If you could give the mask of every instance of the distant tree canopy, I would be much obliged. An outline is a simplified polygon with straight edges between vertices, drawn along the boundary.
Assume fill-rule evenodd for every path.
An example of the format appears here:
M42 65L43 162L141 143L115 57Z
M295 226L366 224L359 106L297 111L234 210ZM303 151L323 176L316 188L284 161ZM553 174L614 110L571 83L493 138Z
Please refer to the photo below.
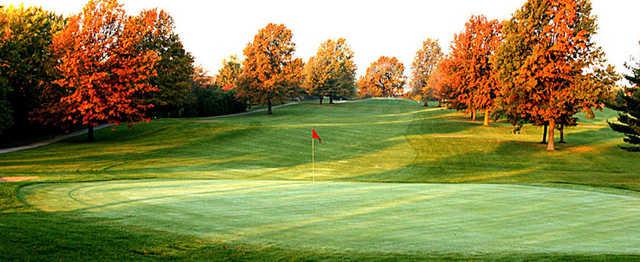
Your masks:
M354 54L344 38L340 38L336 40L330 39L321 44L315 56L310 58L304 69L304 87L310 95L315 95L320 96L320 102L321 104L324 96L328 96L331 104L335 96L352 96L355 90L355 75L357 68L353 60Z
M594 42L592 38L597 29L596 18L591 13L591 4L589 0L529 0L514 15L512 19L505 24L503 31L505 39L498 49L493 63L497 72L501 88L500 104L502 112L514 123L526 121L539 125L548 124L549 128L547 150L555 150L554 131L557 125L572 121L573 115L584 108L600 108L603 90L610 88L608 78L615 77L607 68L604 53Z
M248 44L243 53L245 58L243 62L242 69L237 90L239 96L246 98L252 103L257 104L266 104L268 114L272 114L272 106L274 102L280 102L292 97L297 96L302 92L300 88L303 78L303 61L299 58L294 58L295 44L292 40L292 32L282 24L276 24L270 23L256 34L252 42Z
M404 65L395 57L390 57L382 56L367 68L365 76L361 77L358 81L359 94L363 97L369 96L376 97L391 97L403 95L406 78L404 74Z
M175 31L175 27L173 19L168 13L163 10L155 9L143 10L138 16L132 17L139 25L141 29L148 25L152 27L145 31L146 35L142 39L140 46L143 52L149 50L156 52L160 58L153 69L157 73L150 78L150 84L158 89L157 93L152 94L152 99L151 103L154 104L153 112L157 115L164 116L181 116L187 97L191 91L191 78L194 69L193 66L194 59L184 48L179 36Z
M140 23L140 19L126 16L124 8L115 0L90 0L84 7L81 13L71 17L63 30L54 36L52 47L60 62L56 66L59 76L44 92L47 99L38 112L37 118L41 123L57 125L79 125L89 127L89 140L93 140L93 128L99 124L124 122L131 123L144 120L146 111L153 107L150 100L150 94L159 90L150 83L151 77L156 76L155 67L160 58L155 51L139 48L152 27L152 19L141 19L147 23Z
M427 106L427 102L431 99L435 98L434 90L429 83L437 65L444 55L438 41L430 38L428 38L422 43L422 47L417 52L411 66L412 70L410 85L412 94L421 96L425 106Z
M242 70L241 71L242 66L240 62L236 56L233 55L223 61L223 66L219 69L218 73L215 78L216 85L220 87L225 91L234 90L236 87L240 75Z
M29 122L29 114L41 104L41 90L55 78L55 58L51 48L52 39L54 34L61 30L64 24L64 19L60 16L37 7L9 6L0 8L0 135L6 129L11 128L17 132L26 132L34 125Z

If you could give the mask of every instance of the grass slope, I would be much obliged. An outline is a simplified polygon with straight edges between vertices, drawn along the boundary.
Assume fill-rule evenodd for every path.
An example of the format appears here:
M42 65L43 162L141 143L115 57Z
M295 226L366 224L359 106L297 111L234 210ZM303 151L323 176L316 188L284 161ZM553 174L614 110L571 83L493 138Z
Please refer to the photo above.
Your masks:
M610 110L599 114L596 120L582 121L580 126L568 130L566 145L560 145L557 152L549 153L539 144L540 128L527 127L521 135L512 135L508 124L500 123L487 127L463 119L461 113L435 108L424 108L417 104L402 100L368 100L362 102L331 105L302 104L276 110L274 116L257 114L226 118L164 119L134 126L98 131L98 143L86 144L80 137L38 149L0 155L0 176L40 176L37 182L0 183L0 230L9 237L0 238L0 258L14 258L22 254L30 254L37 259L63 257L83 259L85 253L73 250L79 247L95 250L97 257L116 259L225 257L241 259L261 258L276 259L308 257L320 259L385 258L387 254L413 259L426 257L431 258L553 258L594 259L596 254L566 253L540 253L504 252L480 254L464 249L445 254L425 254L365 252L311 249L307 251L260 243L240 242L230 245L209 238L180 231L168 232L160 228L142 227L132 223L123 228L122 220L127 218L95 219L77 211L61 210L45 212L25 204L30 188L25 186L42 182L62 182L152 178L207 179L256 180L309 180L311 172L310 157L310 128L317 128L325 143L318 147L317 179L339 181L531 184L568 187L638 196L640 156L618 149L621 138L607 127L604 120L615 115ZM611 248L611 252L602 252L599 258L610 259L609 253L621 253ZM67 198L50 197L50 201L66 201ZM34 254L25 251L37 246ZM565 216L581 216L574 212ZM61 237L69 241L53 241ZM405 221L393 221L401 225Z

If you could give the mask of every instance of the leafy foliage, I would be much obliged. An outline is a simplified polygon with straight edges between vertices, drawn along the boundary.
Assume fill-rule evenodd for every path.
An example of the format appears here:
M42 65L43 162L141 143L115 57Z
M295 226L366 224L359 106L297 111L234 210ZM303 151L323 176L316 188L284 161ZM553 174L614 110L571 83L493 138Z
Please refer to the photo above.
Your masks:
M246 111L247 105L238 98L234 90L225 90L216 84L212 77L208 76L206 71L200 67L196 67L192 79L192 89L185 105L185 116L189 116L192 117L197 116L201 117L237 113Z
M220 87L226 91L232 90L236 88L241 71L242 66L240 62L236 56L233 55L223 61L223 66L219 69L218 73L215 78L216 85Z
M356 66L353 60L354 54L344 38L340 38L336 40L330 39L321 44L315 56L310 58L304 69L304 86L308 93L312 95L316 95L321 97L320 101L322 104L322 96L329 96L331 104L335 96L349 96L354 95Z
M434 89L429 84L430 79L435 70L437 65L444 55L438 41L430 38L428 38L422 43L422 47L417 52L411 66L412 68L412 77L409 86L411 87L413 95L421 95L426 107L428 100L435 98L434 97Z
M494 64L502 86L500 98L501 111L515 124L525 121L540 125L549 123L549 134L547 150L555 150L554 131L557 125L570 120L576 113L585 108L601 108L601 96L610 87L609 83L614 81L616 76L607 70L603 51L593 42L592 37L596 32L597 25L596 17L591 14L591 4L589 0L529 0L516 12L511 20L504 25L505 40L496 53Z
M621 147L624 149L629 151L640 152L640 63L634 68L627 66L632 71L632 75L626 75L625 78L635 86L630 89L620 91L616 100L612 103L607 103L607 106L615 110L619 111L617 122L609 122L609 124L612 129L625 135L624 142L630 145Z
M390 57L382 56L368 67L365 75L358 80L359 94L363 97L369 96L378 97L387 97L398 96L402 94L404 90L404 86L406 82L406 76L404 76L404 65L395 57Z
M115 0L90 0L79 14L72 16L63 30L53 38L53 49L59 57L59 63L56 68L61 76L45 90L48 99L39 111L38 120L43 123L57 125L80 125L92 127L105 123L137 122L145 119L145 112L153 106L148 98L150 93L159 90L150 83L150 78L155 75L155 67L158 57L155 51L139 49L143 37L147 35L152 21L148 16L142 19L146 23L140 23L140 18L127 18L123 6Z
M472 16L469 21L465 24L465 30L459 34L455 35L451 48L451 53L442 69L449 72L441 76L448 79L445 82L449 84L450 90L448 95L454 108L461 110L465 108L475 121L476 110L485 110L485 124L488 124L488 118L489 112L493 110L497 91L497 83L490 59L501 40L500 31L500 23L496 20L488 20L483 16Z
M29 114L40 105L41 90L55 78L55 72L52 70L55 60L50 47L53 35L62 28L64 20L61 16L38 7L9 6L0 9L0 133L5 129L11 127L14 132L27 132L32 126L29 120Z
M254 37L253 41L247 45L243 52L245 58L243 62L238 88L238 95L247 99L253 104L266 104L268 108L268 114L272 114L272 106L274 102L281 102L288 98L294 97L301 93L300 86L302 81L303 61L299 58L294 58L295 44L292 40L292 32L282 24L277 24L269 23L266 27L262 28Z
M183 108L187 98L191 91L191 78L194 69L193 66L194 58L184 48L179 36L175 31L175 27L173 19L165 10L154 9L144 10L137 16L133 18L141 28L151 26L150 30L146 30L140 46L142 52L150 50L158 54L160 59L153 68L157 75L150 77L150 83L159 90L157 93L152 94L154 107L153 111L156 115L167 116L179 116L183 114Z

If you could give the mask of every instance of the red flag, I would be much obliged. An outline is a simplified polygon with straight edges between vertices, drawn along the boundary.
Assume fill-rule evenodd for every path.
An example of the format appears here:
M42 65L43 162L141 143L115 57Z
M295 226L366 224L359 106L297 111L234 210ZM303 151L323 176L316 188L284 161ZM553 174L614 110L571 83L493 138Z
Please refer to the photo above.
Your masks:
M312 139L317 139L321 144L322 142L321 138L318 134L315 130L316 129L312 129L311 131L312 135Z

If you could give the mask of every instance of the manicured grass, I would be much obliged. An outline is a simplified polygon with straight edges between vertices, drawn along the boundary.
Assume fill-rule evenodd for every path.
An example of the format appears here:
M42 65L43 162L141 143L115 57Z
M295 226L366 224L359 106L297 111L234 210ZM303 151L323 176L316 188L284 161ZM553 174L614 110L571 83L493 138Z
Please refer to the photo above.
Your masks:
M639 241L637 207L640 188L640 155L620 150L621 137L606 126L605 120L616 115L607 110L567 131L568 144L560 145L557 152L546 152L539 143L541 128L526 127L521 135L513 135L507 123L494 123L489 127L463 119L462 114L438 108L425 108L416 103L403 100L369 100L360 102L329 105L305 104L276 109L272 117L262 113L225 118L164 119L134 126L98 131L96 144L85 143L81 137L33 150L0 155L0 176L38 176L37 181L0 184L0 229L13 239L0 238L0 248L6 259L26 254L29 247L38 246L32 258L86 258L77 248L95 249L98 257L118 259L226 257L240 259L336 259L407 258L572 259L628 259L640 253L633 246ZM314 187L297 187L291 192L284 189L293 185L307 185L311 179L310 128L318 130L324 143L318 146L317 180L335 182ZM469 185L452 185L455 197L438 198L437 202L418 199L430 191L446 191L449 185L404 185L387 182L474 183ZM233 193L196 195L200 183L212 188L240 186L250 188L262 183L275 183L260 190L240 190L241 194ZM100 209L95 207L137 196L143 198L157 196L161 202L135 201L128 205ZM91 184L41 184L45 182L69 182L155 178L184 180L125 181ZM303 225L279 233L257 219ZM316 200L327 207L327 213L301 213ZM435 216L428 212L447 203L460 207ZM509 230L525 218L532 223L521 222L539 231ZM524 212L512 222L503 216L508 208ZM505 234L495 242L481 241L495 232ZM403 232L403 228L422 228L426 234ZM89 202L79 205L71 197L90 197ZM52 240L66 236L65 231L77 232L61 243ZM363 208L381 208L370 213L356 213ZM105 192L86 191L88 185L92 185ZM605 215L612 212L619 214L610 222ZM266 231L258 237L241 233ZM121 182L124 188L107 188ZM403 198L416 200L402 205ZM398 206L384 206L385 200ZM469 230L460 230L461 221ZM340 236L329 240L328 233ZM473 217L473 224L463 219ZM511 239L512 246L502 243ZM326 216L339 218L332 222Z
M470 253L538 253L599 254L603 253L640 254L640 198L579 190L510 185L464 184L416 184L333 182L318 182L215 180L124 180L108 182L40 184L25 188L21 191L27 202L47 212L74 212L79 216L102 217L124 224L172 232L231 244L273 245L292 249L316 251L324 250L418 254L423 253L453 253L463 251Z

